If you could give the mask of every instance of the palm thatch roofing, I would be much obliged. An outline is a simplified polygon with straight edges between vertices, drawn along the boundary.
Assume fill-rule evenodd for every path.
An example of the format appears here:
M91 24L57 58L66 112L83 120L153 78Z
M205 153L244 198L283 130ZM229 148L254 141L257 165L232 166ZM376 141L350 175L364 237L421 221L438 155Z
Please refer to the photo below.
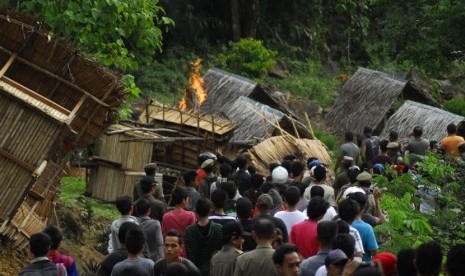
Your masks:
M207 99L201 106L201 110L203 113L219 115L227 109L233 103L242 96L248 96L255 88L257 84L249 79L230 73L224 71L216 68L213 68L208 70L204 77L205 89L207 93Z
M331 163L331 157L327 150L326 146L318 140L302 139L298 139L292 136L287 135L285 136L275 136L265 140L251 148L249 152L251 155L253 164L255 165L257 172L263 175L269 175L268 165L273 162L283 160L284 157L291 154L296 156L298 160L305 162L310 157L316 157L324 163L330 165Z
M389 119L380 137L387 137L390 131L395 129L399 134L399 139L407 139L412 132L415 126L421 126L423 129L423 137L427 139L439 141L446 136L446 129L448 124L453 123L457 124L465 118L438 108L411 101L406 101Z
M124 100L124 86L118 76L102 68L92 61L83 57L63 40L49 36L42 31L43 26L32 16L0 9L0 131L2 137L0 143L0 233L14 240L20 248L25 246L30 235L43 229L48 221L56 202L66 154L65 145L84 147L95 140L111 122L112 117Z
M405 100L412 99L426 103L435 103L434 99L426 92L417 87L410 85L407 86L408 82L405 80L383 72L363 68L359 68L357 71L341 89L340 95L330 111L325 117L326 123L338 132L343 132L349 130L355 133L361 133L366 125L375 129L379 129L390 114L393 105L396 99Z

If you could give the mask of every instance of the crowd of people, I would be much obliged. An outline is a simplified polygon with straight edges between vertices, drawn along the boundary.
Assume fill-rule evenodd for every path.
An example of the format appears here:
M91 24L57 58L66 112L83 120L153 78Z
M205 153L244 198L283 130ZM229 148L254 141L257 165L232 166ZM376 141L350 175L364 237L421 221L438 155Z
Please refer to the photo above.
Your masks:
M389 214L384 213L380 205L382 193L372 182L373 173L390 178L385 171L388 166L400 173L408 173L427 151L436 151L439 147L422 137L422 127L415 127L409 143L398 143L396 132L392 131L386 141L372 135L372 130L368 126L358 144L353 133L347 131L335 165L336 178L332 180L326 165L316 158L310 158L304 162L291 155L269 165L270 175L265 177L257 173L247 152L243 153L233 161L210 154L204 156L197 171L183 173L183 183L175 187L167 205L161 186L155 179L156 163L145 166L146 175L135 186L133 197L122 196L116 200L116 207L121 216L111 224L107 255L100 265L98 275L222 276L259 275L345 276L354 275L414 276L439 275L442 271L451 276L465 275L465 244L457 244L448 251L446 264L442 267L443 252L440 245L434 242L425 243L415 248L405 248L396 255L390 252L380 252L375 228L384 223ZM35 258L30 265L22 269L19 275L78 275L73 258L58 252L62 236L56 227L49 227L44 232L30 236L30 248ZM455 124L447 127L448 135L439 144L447 158L455 158L457 162L465 162L465 140L457 134ZM30 274L40 270L45 274ZM404 162L406 154L411 158Z

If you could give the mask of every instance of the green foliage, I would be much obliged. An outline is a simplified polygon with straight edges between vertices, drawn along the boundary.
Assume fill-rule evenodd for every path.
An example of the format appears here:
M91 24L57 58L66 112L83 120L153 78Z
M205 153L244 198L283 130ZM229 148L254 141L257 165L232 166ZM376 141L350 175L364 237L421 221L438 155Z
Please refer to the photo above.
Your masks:
M337 151L338 147L337 146L337 142L335 137L329 134L326 134L319 130L315 129L313 129L314 133L315 136L332 151Z
M234 43L230 43L226 54L219 55L219 59L220 65L226 70L241 75L258 80L263 79L267 74L269 69L271 69L275 64L274 58L276 57L277 53L276 51L269 50L263 45L262 41L246 38L247 39L242 39L238 42Z
M465 116L465 100L461 99L453 99L444 103L444 108L449 111L453 113Z
M68 208L72 209L80 213L83 217L89 221L96 216L100 216L108 218L113 220L119 217L119 214L113 204L103 204L98 202L91 198L86 198L81 195L85 192L85 179L81 178L69 177L64 177L62 180L62 184L60 189L61 193L58 201Z
M284 79L267 78L266 81L276 86L278 90L285 92L288 91L294 96L317 101L322 107L328 107L333 103L337 94L336 92L339 86L337 78L325 76L323 72L323 67L320 61L311 59L301 61L295 60L283 59L285 63L289 68L289 75Z

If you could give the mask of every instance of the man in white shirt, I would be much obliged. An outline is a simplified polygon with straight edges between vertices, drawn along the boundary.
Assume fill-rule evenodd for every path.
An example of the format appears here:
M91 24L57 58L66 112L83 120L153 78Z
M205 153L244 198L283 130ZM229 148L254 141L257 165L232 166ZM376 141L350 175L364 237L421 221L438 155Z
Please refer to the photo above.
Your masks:
M290 233L293 225L302 221L306 219L307 217L305 213L301 212L296 208L300 200L300 191L296 186L291 186L286 189L284 196L285 200L287 204L287 209L284 211L280 211L275 213L274 217L279 218L285 223L288 233Z

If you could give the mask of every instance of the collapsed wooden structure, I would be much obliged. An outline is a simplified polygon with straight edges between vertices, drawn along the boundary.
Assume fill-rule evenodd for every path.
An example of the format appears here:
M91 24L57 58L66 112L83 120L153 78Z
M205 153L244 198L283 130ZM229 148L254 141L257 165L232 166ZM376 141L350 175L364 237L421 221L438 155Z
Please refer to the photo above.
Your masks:
M383 72L363 68L359 68L357 71L341 89L339 97L329 113L325 116L325 120L335 131L340 133L349 130L357 134L361 134L365 126L369 126L379 133L384 127L387 120L394 112L393 106L396 101L400 101L411 100L434 106L438 106L438 104L427 91L423 90L416 82L412 80L408 81Z
M21 248L25 246L30 235L43 229L49 218L56 202L66 151L73 146L85 146L101 134L124 99L123 86L118 76L100 68L93 62L81 56L65 42L48 36L41 31L41 26L34 17L14 13L0 9L0 168L0 233L9 237Z
M454 123L457 124L464 120L465 118L438 108L411 101L406 101L388 120L384 129L380 136L384 138L387 138L391 130L397 131L399 135L399 140L408 139L411 135L415 126L421 126L423 129L423 137L429 140L441 141L447 134L446 129L448 124Z

